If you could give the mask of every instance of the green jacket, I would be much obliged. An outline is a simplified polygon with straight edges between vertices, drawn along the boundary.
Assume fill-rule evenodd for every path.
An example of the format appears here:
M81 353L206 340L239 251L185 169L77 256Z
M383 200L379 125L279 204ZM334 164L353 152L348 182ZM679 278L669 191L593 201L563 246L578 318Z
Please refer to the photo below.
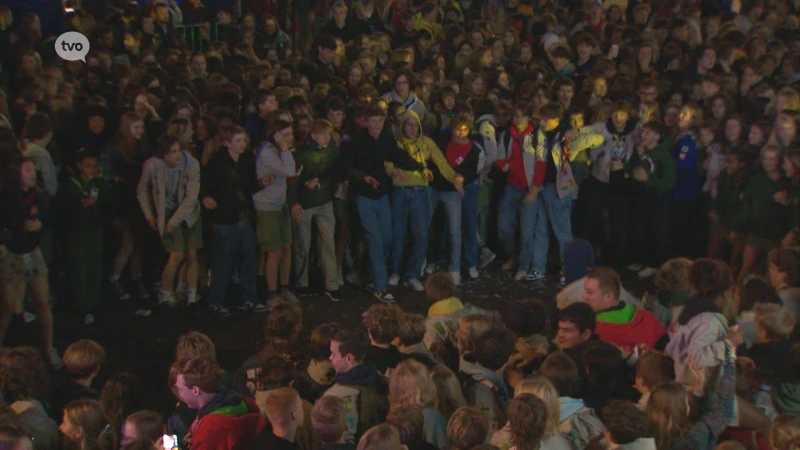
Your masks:
M303 170L293 183L288 185L287 194L287 204L291 207L298 203L305 209L320 206L332 201L334 192L339 182L343 181L344 175L342 169L340 148L332 140L326 149L321 148L313 139L309 139L306 144L294 153L296 168L302 165ZM319 178L319 185L313 189L306 188L305 183L314 178Z
M108 192L102 179L96 178L86 182L77 177L72 177L61 184L56 201L57 207L63 220L62 224L64 228L70 232L85 232L93 233L101 231L104 227L103 210L109 199ZM98 200L92 206L84 207L81 201L90 195L93 189L98 189Z
M665 194L669 192L674 188L677 177L677 167L675 159L670 152L672 144L670 139L665 139L654 148L647 151L641 156L635 151L627 163L625 169L629 177L632 177L633 169L637 167L644 167L648 174L648 179L645 184L648 188L656 191L659 194Z
M755 237L778 240L782 239L797 224L797 207L792 203L787 206L778 203L772 198L775 193L785 190L793 197L791 181L784 177L776 181L771 179L765 172L761 171L753 176L744 191L744 200L747 205L749 218L748 229Z
M748 210L744 192L747 187L749 176L743 175L740 180L723 173L718 180L718 190L717 197L712 200L712 207L717 212L721 224L732 231L742 231L746 229L748 218Z

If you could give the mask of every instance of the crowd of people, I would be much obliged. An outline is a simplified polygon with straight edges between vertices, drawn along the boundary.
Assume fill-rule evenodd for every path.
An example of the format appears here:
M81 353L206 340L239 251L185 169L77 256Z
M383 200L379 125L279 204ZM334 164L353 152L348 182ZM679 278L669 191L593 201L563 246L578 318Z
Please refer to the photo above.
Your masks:
M92 45L85 62L60 60L36 13L17 18L0 5L0 342L14 341L29 318L38 321L43 354L28 346L2 349L0 368L6 411L0 428L16 446L106 448L155 445L165 426L184 448L302 447L356 445L361 449L410 447L470 450L484 444L505 448L712 448L716 446L789 449L800 445L800 347L794 349L796 316L800 315L800 206L800 45L797 4L783 0L493 1L461 0L243 1L241 12L227 6L211 12L198 0L144 2L89 2L64 17L64 29L84 33ZM180 404L169 418L136 407L136 377L122 373L109 380L101 395L91 387L105 354L99 343L78 340L61 355L53 345L53 300L91 327L100 309L118 301L140 301L142 316L155 309L204 305L213 314L226 318L231 304L246 312L269 312L266 347L229 378L219 367L209 338L196 332L181 338L169 382ZM462 304L455 292L495 262L517 282L562 284L553 312L537 301L520 301L493 312ZM379 302L364 313L365 334L330 323L313 331L311 354L296 355L294 342L302 326L300 299L318 292L339 303L346 284L366 290ZM395 305L400 283L430 299L428 318L406 313ZM620 285L625 274L654 280L657 294L638 299ZM48 367L58 370L52 392Z

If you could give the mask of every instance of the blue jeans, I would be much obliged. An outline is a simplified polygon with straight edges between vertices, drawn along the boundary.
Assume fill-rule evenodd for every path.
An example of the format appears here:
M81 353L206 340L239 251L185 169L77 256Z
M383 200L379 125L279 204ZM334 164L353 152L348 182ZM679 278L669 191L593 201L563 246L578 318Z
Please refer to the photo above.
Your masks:
M449 247L448 272L460 272L462 236L461 232L462 228L462 201L461 194L456 191L449 191L439 192L431 189L431 212L435 211L436 207L439 203L443 203L447 219L447 226Z
M386 290L388 282L387 267L387 259L392 245L392 234L391 211L387 194L377 199L372 199L362 196L356 197L355 201L362 228L366 239L369 262L369 271L373 281L374 289L381 291Z
M534 244L534 259L533 270L545 274L549 245L549 236L548 223L552 225L554 233L559 242L560 248L562 254L565 245L572 240L571 219L571 211L573 200L571 194L559 199L555 183L548 183L543 186L535 203L537 207L537 213Z
M253 229L249 221L243 221L237 224L213 226L211 277L211 286L207 302L212 305L221 305L234 267L238 267L238 273L239 283L243 290L242 302L252 301L256 300L256 243Z
M467 269L476 268L478 260L478 241L477 237L479 204L478 205L480 187L476 181L464 187L465 194L462 200L462 225L463 229L462 240L462 249L464 264Z
M529 271L533 260L538 201L532 204L525 204L523 200L528 191L506 184L500 201L498 213L498 237L506 257L510 258L516 254L515 244L516 226L518 217L520 222L519 271Z
M419 278L426 255L428 244L428 232L431 220L428 187L421 186L419 187L395 187L391 194L392 240L392 252L391 257L393 273L401 275L407 280ZM410 225L413 242L405 270L401 270L402 257L404 252L406 233Z

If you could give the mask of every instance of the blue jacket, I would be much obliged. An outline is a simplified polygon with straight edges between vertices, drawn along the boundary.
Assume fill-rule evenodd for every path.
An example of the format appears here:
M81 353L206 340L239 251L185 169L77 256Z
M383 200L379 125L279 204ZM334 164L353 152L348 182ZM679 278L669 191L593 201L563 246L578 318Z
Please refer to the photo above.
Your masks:
M677 165L677 177L674 189L673 199L677 200L689 200L701 197L704 181L702 171L702 159L695 139L693 135L689 133L680 138L673 148L673 155L676 159Z

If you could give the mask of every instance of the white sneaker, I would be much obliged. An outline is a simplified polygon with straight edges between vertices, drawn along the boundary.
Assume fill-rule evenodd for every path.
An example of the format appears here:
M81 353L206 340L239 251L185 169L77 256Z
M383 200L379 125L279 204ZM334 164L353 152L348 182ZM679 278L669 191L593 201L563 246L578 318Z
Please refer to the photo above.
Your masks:
M424 286L419 279L411 279L406 282L406 283L413 291L418 292L423 292L424 290Z
M426 263L425 268L425 273L429 275L433 274L437 269L436 263L432 262L428 263Z
M461 284L461 273L459 272L449 272L453 281L456 286L460 286Z
M647 268L644 268L638 272L638 277L642 279L650 278L658 273L658 269L650 267L645 267Z
M27 311L23 311L23 318L25 322L26 323L30 323L36 320L37 318L36 314Z
M638 263L632 263L626 268L631 271L638 272L644 268L642 264Z
M62 361L56 348L55 347L51 347L47 350L46 354L48 361L53 368L57 370L62 368L64 365Z
M95 317L90 313L89 313L85 315L84 322L85 325L89 325L94 323L95 321Z
M393 274L389 277L388 281L388 285L392 286L396 286L398 285L400 280L400 276L397 274Z
M528 272L523 270L518 270L514 276L514 280L516 281L520 281L524 279L528 274Z
M478 278L479 277L479 273L477 269L478 268L473 267L473 268L468 269L468 273L470 278L473 279L473 280Z

